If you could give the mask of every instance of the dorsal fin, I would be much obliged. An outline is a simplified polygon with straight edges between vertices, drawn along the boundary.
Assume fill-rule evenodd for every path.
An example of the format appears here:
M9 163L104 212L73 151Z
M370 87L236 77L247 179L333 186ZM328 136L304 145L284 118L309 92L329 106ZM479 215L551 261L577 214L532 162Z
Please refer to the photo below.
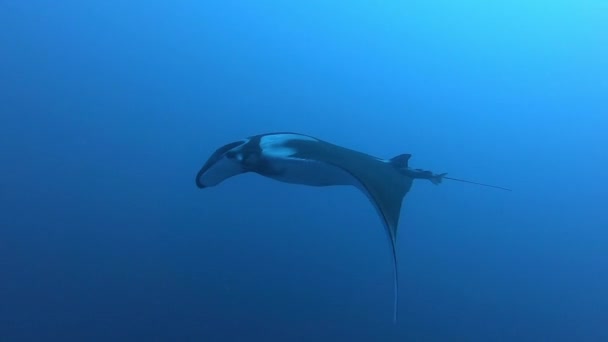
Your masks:
M394 165L399 168L407 168L408 166L409 159L411 158L411 154L401 154L399 155L394 157L390 159L390 163Z

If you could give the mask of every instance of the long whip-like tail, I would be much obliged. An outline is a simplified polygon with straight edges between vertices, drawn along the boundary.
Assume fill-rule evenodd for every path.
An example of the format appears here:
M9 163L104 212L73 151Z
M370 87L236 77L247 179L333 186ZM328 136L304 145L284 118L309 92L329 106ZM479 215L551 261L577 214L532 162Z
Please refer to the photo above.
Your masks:
M441 178L467 183L483 186L488 187L499 189L507 191L513 191L510 189L498 186L492 185L476 182L461 179L450 177L444 176Z

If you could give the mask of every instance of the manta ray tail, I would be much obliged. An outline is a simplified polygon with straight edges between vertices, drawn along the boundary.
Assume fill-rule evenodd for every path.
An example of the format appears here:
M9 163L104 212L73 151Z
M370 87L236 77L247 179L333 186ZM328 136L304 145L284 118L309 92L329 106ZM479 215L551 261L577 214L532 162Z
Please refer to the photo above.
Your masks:
M478 185L488 187L494 188L507 191L512 191L511 189L498 186L494 185L487 184L476 182L465 180L457 178L448 177L444 177L445 175L446 174L441 174L442 178L448 179L456 181L461 182Z
M456 178L450 177L446 177L447 173L434 174L430 171L425 171L421 169L415 169L426 176L419 178L424 178L430 180L433 184L437 185L442 183L443 179L446 179L472 184L488 187L499 189L507 191L512 191L511 189L498 186ZM398 169L409 169L409 159L411 158L411 154L401 154L389 159L389 162L393 165Z

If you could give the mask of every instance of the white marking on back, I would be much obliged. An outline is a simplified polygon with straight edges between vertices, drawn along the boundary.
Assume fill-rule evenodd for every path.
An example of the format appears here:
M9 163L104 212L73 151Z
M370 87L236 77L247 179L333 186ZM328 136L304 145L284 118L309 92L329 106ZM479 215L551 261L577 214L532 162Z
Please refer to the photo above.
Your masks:
M263 136L260 141L260 147L264 157L278 173L267 176L283 182L316 186L339 185L349 185L355 183L352 176L343 170L331 165L316 161L291 157L298 151L288 146L288 142L296 140L303 141L312 141L317 142L320 140L310 137L296 134L285 133Z
M294 149L286 147L278 146L274 146L276 147L267 147L262 149L262 152L265 157L276 158L288 158L296 153Z
M275 134L263 136L260 140L260 147L264 155L268 157L275 158L287 158L293 155L296 151L292 148L287 147L285 146L288 141L298 140L313 141L319 141L311 137L301 135L285 133L286 134Z

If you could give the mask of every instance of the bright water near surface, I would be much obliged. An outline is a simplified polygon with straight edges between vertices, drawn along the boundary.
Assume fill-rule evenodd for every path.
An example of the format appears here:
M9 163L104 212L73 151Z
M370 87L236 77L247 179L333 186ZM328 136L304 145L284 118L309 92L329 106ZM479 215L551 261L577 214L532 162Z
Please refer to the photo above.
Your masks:
M608 234L606 170L608 166L608 4L604 1L320 1L197 1L1 0L0 5L0 341L608 341ZM304 133L380 157L412 153L411 166L514 189L508 192L450 181L437 186L418 180L404 200L398 238L400 293L398 323L392 324L392 261L386 234L374 209L357 189L347 187L317 188L284 184L250 174L234 178L213 189L199 190L193 178L210 154L219 146L253 134L286 130Z

